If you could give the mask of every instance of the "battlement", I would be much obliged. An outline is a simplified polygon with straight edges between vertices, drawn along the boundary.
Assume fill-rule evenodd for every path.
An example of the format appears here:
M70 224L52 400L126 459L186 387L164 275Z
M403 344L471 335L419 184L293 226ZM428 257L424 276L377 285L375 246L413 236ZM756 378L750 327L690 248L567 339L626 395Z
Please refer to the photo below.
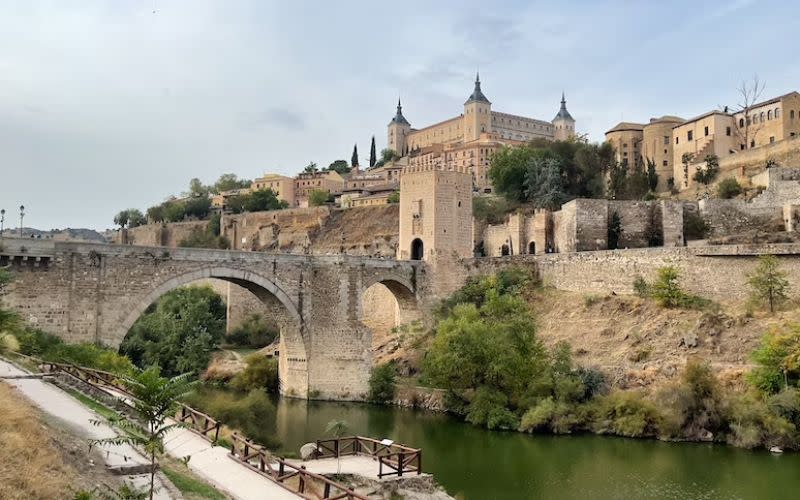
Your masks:
M419 165L417 166L408 166L403 168L402 173L403 175L423 172L439 171L444 172L458 172L470 175L471 173L470 167L466 166L460 166L456 165L447 167L440 165Z

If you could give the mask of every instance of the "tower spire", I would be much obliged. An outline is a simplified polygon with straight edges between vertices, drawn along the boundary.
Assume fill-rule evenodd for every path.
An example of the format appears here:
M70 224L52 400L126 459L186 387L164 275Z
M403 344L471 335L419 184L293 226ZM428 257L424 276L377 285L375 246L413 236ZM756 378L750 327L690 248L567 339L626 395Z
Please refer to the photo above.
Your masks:
M474 89L473 92L468 99L465 104L469 102L476 101L484 102L490 104L490 102L482 92L481 88L481 84L479 76L479 71L476 71L476 77L474 85Z

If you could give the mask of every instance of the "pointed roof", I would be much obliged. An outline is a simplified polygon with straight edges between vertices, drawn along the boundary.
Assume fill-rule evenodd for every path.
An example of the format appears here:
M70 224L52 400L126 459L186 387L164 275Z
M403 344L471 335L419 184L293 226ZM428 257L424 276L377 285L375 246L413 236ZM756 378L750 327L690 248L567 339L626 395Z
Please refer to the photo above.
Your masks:
M396 114L392 119L390 123L395 123L405 125L411 125L402 114L402 108L400 98L398 99Z
M560 119L564 119L574 121L573 117L571 116L566 107L566 103L565 96L564 92L562 90L562 95L561 106L559 111L553 120L554 121Z
M465 103L466 104L473 102L483 102L488 104L492 104L491 103L482 92L480 83L479 74L480 73L476 72L476 78L473 92Z

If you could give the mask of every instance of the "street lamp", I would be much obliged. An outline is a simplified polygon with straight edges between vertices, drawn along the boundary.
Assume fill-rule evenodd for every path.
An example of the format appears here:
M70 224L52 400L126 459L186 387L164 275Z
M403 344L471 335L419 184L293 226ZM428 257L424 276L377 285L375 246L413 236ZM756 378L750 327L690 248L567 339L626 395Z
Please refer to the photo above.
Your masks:
M24 209L25 209L24 205L20 205L20 220L19 235L20 239L23 235L23 221L25 213L24 214Z
M0 209L0 238L4 237L3 236L4 229L4 225L5 209Z

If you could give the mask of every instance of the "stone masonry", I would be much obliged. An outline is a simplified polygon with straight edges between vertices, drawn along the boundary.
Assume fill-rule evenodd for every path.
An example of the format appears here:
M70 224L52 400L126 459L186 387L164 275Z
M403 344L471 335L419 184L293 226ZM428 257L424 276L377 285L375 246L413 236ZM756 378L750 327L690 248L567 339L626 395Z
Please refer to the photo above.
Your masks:
M129 246L6 239L0 247L0 267L9 265L14 279L2 298L5 305L21 313L26 321L69 342L96 342L117 348L133 324L148 306L169 290L200 280L213 278L228 281L249 290L274 314L281 329L279 358L282 393L290 396L332 399L362 399L367 391L371 359L371 331L361 322L364 292L376 283L382 284L395 296L401 313L411 317L429 306L427 264L346 256L305 256L197 249Z

